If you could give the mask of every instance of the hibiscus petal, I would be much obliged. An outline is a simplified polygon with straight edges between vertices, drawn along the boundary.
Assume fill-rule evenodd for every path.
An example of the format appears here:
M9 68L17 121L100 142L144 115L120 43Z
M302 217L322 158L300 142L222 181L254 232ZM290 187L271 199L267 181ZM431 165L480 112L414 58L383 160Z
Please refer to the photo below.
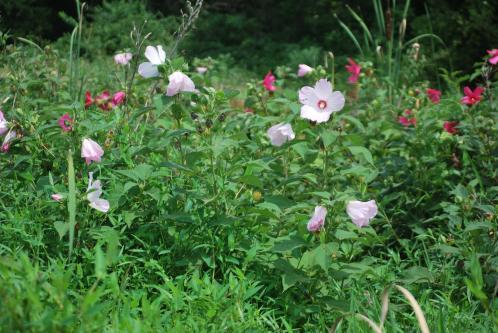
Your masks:
M92 183L89 183L89 187L87 191L88 192L90 192L87 195L87 200L91 202L94 202L100 199L100 197L102 194L102 189L100 180L98 180Z
M146 58L153 64L156 65L162 64L162 63L159 51L155 47L151 46L147 46L145 53Z
M308 86L305 86L299 90L299 101L303 104L315 107L317 104L319 99L318 99L313 88Z
M334 91L327 100L327 108L326 110L330 112L336 112L342 110L345 104L345 99L344 95L340 92L338 91Z
M472 90L467 86L465 87L464 88L464 94L468 96L472 95Z
M303 118L307 119L320 123L328 121L330 117L331 112L322 111L318 111L314 108L308 105L303 105L301 108L300 116Z
M96 201L90 202L89 206L101 212L105 213L109 210L110 206L109 201L104 199L97 199Z
M323 100L327 100L331 94L332 92L332 86L330 82L329 82L325 79L321 79L315 83L315 93L318 98Z
M161 45L158 45L157 47L159 59L160 60L160 64L163 64L165 62L166 58L166 54Z
M138 72L142 77L147 78L155 77L159 76L159 72L156 65L153 64L149 62L146 62L139 65Z

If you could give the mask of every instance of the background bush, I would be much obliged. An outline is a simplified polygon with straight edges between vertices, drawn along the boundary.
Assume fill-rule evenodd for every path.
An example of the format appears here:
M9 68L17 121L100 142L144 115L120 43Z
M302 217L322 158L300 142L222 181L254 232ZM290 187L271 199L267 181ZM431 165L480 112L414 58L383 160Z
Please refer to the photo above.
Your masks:
M370 23L374 21L372 3L368 1L354 0L343 1L307 0L266 1L262 0L246 1L240 0L226 1L206 1L195 31L183 45L186 53L192 57L213 56L230 53L240 63L250 68L263 67L262 70L278 65L276 61L289 53L299 49L313 46L331 50L338 54L355 54L356 50L334 17L335 14L349 26L360 28L348 12L345 5L349 5ZM426 5L430 13L430 19L434 32L444 40L449 49L437 53L435 67L447 66L449 57L454 67L470 72L474 60L481 57L485 49L492 47L492 43L498 41L498 1L459 1L457 7L452 0L428 1L412 1L408 18L407 38L427 32L429 26ZM98 29L90 28L89 33L99 50L87 50L112 53L121 48L133 22L138 23L149 19L148 31L152 32L152 40L167 42L171 39L173 16L177 16L185 3L178 1L128 1L124 0L112 1L91 0L87 2L90 9L88 19L94 22ZM30 36L38 39L55 40L71 28L61 20L57 13L61 11L75 17L75 7L72 1L26 0L0 2L0 31L8 31L17 36ZM430 47L428 40L423 46ZM403 9L399 3L398 10Z

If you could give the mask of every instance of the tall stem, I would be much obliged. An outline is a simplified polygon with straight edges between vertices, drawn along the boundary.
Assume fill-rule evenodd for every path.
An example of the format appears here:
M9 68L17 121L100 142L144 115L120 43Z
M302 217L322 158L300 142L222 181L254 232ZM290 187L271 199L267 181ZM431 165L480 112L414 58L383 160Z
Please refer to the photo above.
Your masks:
M71 256L73 248L74 241L74 237L76 221L76 194L75 175L72 151L73 150L69 149L67 157L68 167L68 176L69 190L68 201L69 225L69 257Z

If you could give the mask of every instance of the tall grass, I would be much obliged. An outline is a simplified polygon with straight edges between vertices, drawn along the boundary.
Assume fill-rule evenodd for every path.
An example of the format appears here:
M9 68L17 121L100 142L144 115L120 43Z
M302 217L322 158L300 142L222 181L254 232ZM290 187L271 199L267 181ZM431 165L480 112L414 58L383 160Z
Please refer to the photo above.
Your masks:
M70 41L70 46L68 63L69 81L69 92L71 97L73 101L77 101L80 97L82 88L82 80L80 80L80 59L81 41L83 25L83 15L86 3L82 2L81 4L79 0L75 0L76 4L77 12L77 21L71 18L65 17L66 21L72 23L74 27L71 34ZM79 83L79 90L77 88Z
M352 29L336 16L339 23L358 50L361 56L373 56L378 47L386 50L384 57L378 57L379 63L377 67L384 72L384 76L388 84L389 99L392 100L393 92L399 88L400 73L402 66L402 54L406 47L424 38L430 38L432 45L436 40L444 46L445 45L441 38L434 34L431 28L429 33L421 34L405 42L406 32L408 23L407 16L410 5L412 0L406 0L402 6L401 16L396 15L399 2L395 0L388 0L386 8L382 4L381 0L372 0L375 14L376 30L368 26L363 18L354 10L348 6L347 7L351 15L358 24L363 35L363 42L361 43ZM398 26L397 35L393 29Z

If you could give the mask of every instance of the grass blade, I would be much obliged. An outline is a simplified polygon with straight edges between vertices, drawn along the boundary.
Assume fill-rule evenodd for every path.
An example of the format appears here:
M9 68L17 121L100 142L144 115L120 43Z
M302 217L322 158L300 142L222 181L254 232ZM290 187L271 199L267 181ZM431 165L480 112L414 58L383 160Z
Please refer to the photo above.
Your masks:
M355 316L360 319L364 321L372 328L375 333L383 333L382 329L370 319L367 317L361 314L356 314Z
M34 42L28 39L20 37L17 37L18 41L19 39L20 41L35 47L36 48L41 52L43 52L43 49L38 45Z
M413 295L406 289L400 286L396 285L395 286L405 297L409 302L414 311L420 327L422 333L430 333L425 317L422 310L420 306Z
M340 25L345 31L351 39L355 45L358 49L361 55L363 56L364 54L360 44L352 32L346 24L344 24L335 14L335 16L338 21Z
M382 4L380 0L373 0L373 2L375 13L377 23L380 35L385 35L385 24L383 11Z
M349 5L346 5L347 9L349 10L351 14L360 25L364 31L365 35L368 37L368 41L373 45L374 45L374 41L371 33L364 21Z
M387 316L389 304L389 288L385 288L382 294L381 299L381 310L380 327L382 328L384 324L385 320Z
M431 38L436 40L440 43L445 47L447 47L446 46L443 40L438 36L434 34L430 33L424 33L426 34L421 34L411 39L405 43L403 44L403 48L414 43L415 42L421 39L427 38Z

